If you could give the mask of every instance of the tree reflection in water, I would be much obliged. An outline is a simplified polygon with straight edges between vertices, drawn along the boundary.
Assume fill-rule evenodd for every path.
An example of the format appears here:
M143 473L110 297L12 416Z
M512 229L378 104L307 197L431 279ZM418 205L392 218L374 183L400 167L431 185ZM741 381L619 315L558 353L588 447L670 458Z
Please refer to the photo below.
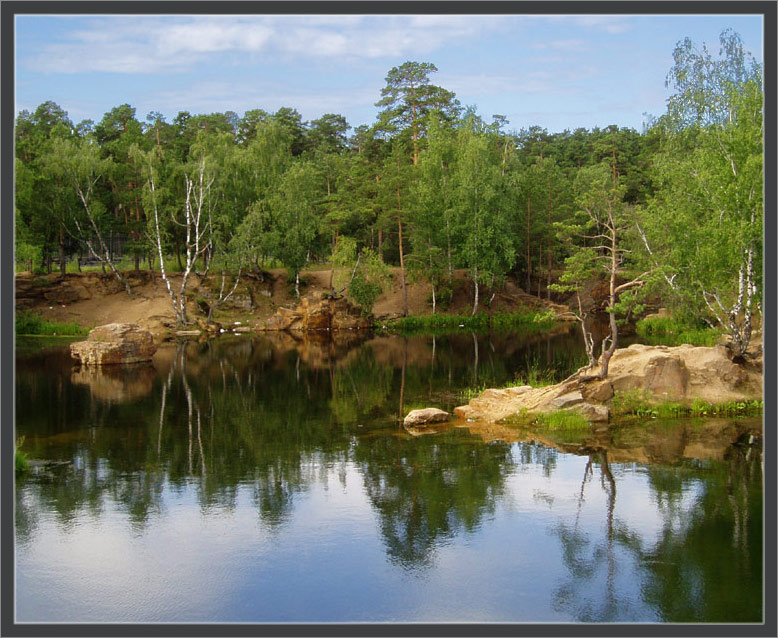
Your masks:
M585 469L574 522L556 527L570 578L554 593L555 608L568 612L579 622L611 622L637 619L639 605L650 604L659 622L760 622L762 618L762 478L761 452L755 446L736 444L727 449L724 463L685 459L672 466L647 465L647 476L663 521L662 531L655 543L640 530L630 529L621 521L615 520L616 482L605 451L590 455ZM578 528L587 485L599 460L600 484L606 495L605 532L597 542ZM639 582L623 589L616 583L620 565L625 573L634 574L629 562L636 566ZM639 599L634 595L635 584L639 592ZM691 497L691 504L682 501Z
M179 344L157 356L149 393L128 401L111 399L108 389L127 385L101 382L99 393L88 385L100 375L74 375L68 358L42 358L17 363L17 426L31 457L70 462L20 479L16 492L16 534L21 545L31 540L44 512L52 512L61 529L70 529L84 515L97 521L108 508L123 512L136 534L144 534L155 517L163 517L174 498L194 499L204 515L236 510L241 492L249 498L263 527L278 532L291 522L300 494L335 477L345 486L347 474L356 475L377 521L378 533L388 561L406 572L430 575L442 548L478 531L506 500L508 480L520 465L554 482L580 442L485 442L474 432L455 427L431 435L411 436L397 423L407 409L426 403L448 408L458 403L457 392L474 381L505 383L525 362L552 357L545 341L539 350L523 350L496 336L480 348L478 338L469 334L434 338L376 338L348 351L326 344L296 343L282 348L265 339ZM690 441L704 449L691 427L644 440L620 430L622 448L604 440L588 457L571 516L554 509L566 578L553 592L553 607L563 616L585 621L645 619L647 605L659 620L759 620L761 597L761 453L746 440L712 462L678 458ZM662 527L657 539L620 517L617 505L631 498L620 481L637 475L653 496ZM646 453L637 469L624 470L631 448ZM600 518L600 532L585 522L594 508ZM554 357L567 357L568 343Z

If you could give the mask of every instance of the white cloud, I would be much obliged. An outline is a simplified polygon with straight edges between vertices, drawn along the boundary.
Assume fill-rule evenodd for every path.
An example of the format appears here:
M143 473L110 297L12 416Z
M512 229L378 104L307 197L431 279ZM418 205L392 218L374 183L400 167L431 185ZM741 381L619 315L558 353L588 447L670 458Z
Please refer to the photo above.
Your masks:
M501 27L501 20L487 16L188 16L138 16L115 18L108 17L88 18L79 28L67 33L64 38L46 45L26 65L33 70L58 73L101 71L124 73L172 72L195 67L204 57L225 53L266 54L274 53L302 58L339 58L350 59L411 56L425 54L434 50Z

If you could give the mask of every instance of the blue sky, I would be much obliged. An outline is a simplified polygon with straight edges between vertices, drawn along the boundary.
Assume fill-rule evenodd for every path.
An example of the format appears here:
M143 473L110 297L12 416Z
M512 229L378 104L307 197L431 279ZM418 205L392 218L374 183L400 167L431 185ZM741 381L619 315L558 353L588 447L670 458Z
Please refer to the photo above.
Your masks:
M296 108L306 122L327 113L342 113L352 126L374 123L378 110L375 106L388 71L408 60L433 63L438 69L430 81L454 92L463 105L473 105L488 122L494 113L507 116L510 131L537 124L551 131L615 124L642 130L644 114L661 115L670 91L664 86L675 44L686 36L718 53L718 34L727 27L736 30L755 59L762 61L762 16L727 15L577 16L466 16L444 15L375 16L346 15L314 16L189 16L185 15L109 16L62 16L20 15L16 17L16 110L32 110L48 99L63 107L75 123L83 119L99 121L110 108L129 102L142 122L150 111L161 111L169 121L181 110L196 114L260 108L272 112L283 106Z

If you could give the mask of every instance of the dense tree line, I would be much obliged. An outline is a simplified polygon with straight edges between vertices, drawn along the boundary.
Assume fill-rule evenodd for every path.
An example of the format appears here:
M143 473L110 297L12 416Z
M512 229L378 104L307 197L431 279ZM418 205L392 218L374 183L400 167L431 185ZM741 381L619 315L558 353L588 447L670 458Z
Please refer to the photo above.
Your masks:
M123 272L114 265L116 236L138 270L144 262L164 276L180 323L187 323L186 278L190 272L219 272L224 278L284 265L299 295L301 270L309 263L332 263L334 287L338 282L374 292L384 264L398 266L404 292L407 277L424 277L432 286L433 311L451 299L454 269L467 269L472 286L472 313L489 304L507 275L513 273L529 292L550 296L554 290L576 293L593 277L607 280L613 329L608 346L616 348L616 316L639 309L639 293L660 294L664 301L728 330L742 355L750 338L752 314L760 312L762 233L762 70L744 50L738 35L724 31L718 57L686 40L677 45L667 84L674 90L666 113L641 132L616 126L551 133L537 126L508 131L506 118L495 114L489 122L472 107L463 108L453 93L433 84L434 64L409 62L388 71L375 125L352 128L341 115L331 113L306 123L294 108L194 115L182 111L170 122L154 111L141 122L130 104L115 107L98 122L73 123L59 105L46 101L33 112L21 111L16 121L16 262L23 268L51 271L56 263L64 276L67 258L100 260L132 292ZM180 290L170 286L169 270L182 272ZM587 319L582 308L578 316L587 335Z

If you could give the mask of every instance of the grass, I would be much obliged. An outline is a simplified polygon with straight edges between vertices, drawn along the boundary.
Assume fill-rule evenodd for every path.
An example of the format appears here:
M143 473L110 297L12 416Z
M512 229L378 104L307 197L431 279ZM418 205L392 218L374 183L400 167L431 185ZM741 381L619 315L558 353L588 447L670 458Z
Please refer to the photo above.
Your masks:
M590 428L590 423L586 418L577 412L564 410L540 413L535 416L534 423L544 429L551 430L573 430L586 429Z
M36 313L28 310L21 310L16 312L15 319L15 332L17 336L26 335L69 336L84 336L88 334L90 328L82 328L75 322L62 322L50 321L45 319Z
M555 356L554 361L549 365L541 365L539 358L531 358L526 363L526 369L517 371L511 380L501 385L485 382L477 386L473 386L463 389L457 396L462 400L467 401L479 396L485 390L489 388L502 389L512 387L528 385L534 388L546 387L562 381L572 373L587 362L585 355L578 356Z
M24 441L24 437L23 436L16 439L15 444L15 472L18 474L24 473L29 470L28 457L26 453L22 452L20 448Z
M745 401L730 401L716 404L696 398L691 404L676 402L669 402L653 403L647 393L636 390L616 392L611 402L611 415L615 417L666 418L695 417L703 416L718 417L756 416L763 412L763 401L759 400Z
M376 330L391 333L410 334L465 330L481 332L490 331L525 330L530 333L543 331L554 326L556 322L555 314L550 311L537 312L533 310L513 313L504 313L492 315L481 313L474 315L461 315L438 313L427 315L410 316L389 320L381 320L374 325Z
M671 317L653 317L640 320L636 325L636 333L649 345L662 345L673 346L685 344L710 347L716 344L720 336L720 332L709 327L700 325L695 325L689 322Z

